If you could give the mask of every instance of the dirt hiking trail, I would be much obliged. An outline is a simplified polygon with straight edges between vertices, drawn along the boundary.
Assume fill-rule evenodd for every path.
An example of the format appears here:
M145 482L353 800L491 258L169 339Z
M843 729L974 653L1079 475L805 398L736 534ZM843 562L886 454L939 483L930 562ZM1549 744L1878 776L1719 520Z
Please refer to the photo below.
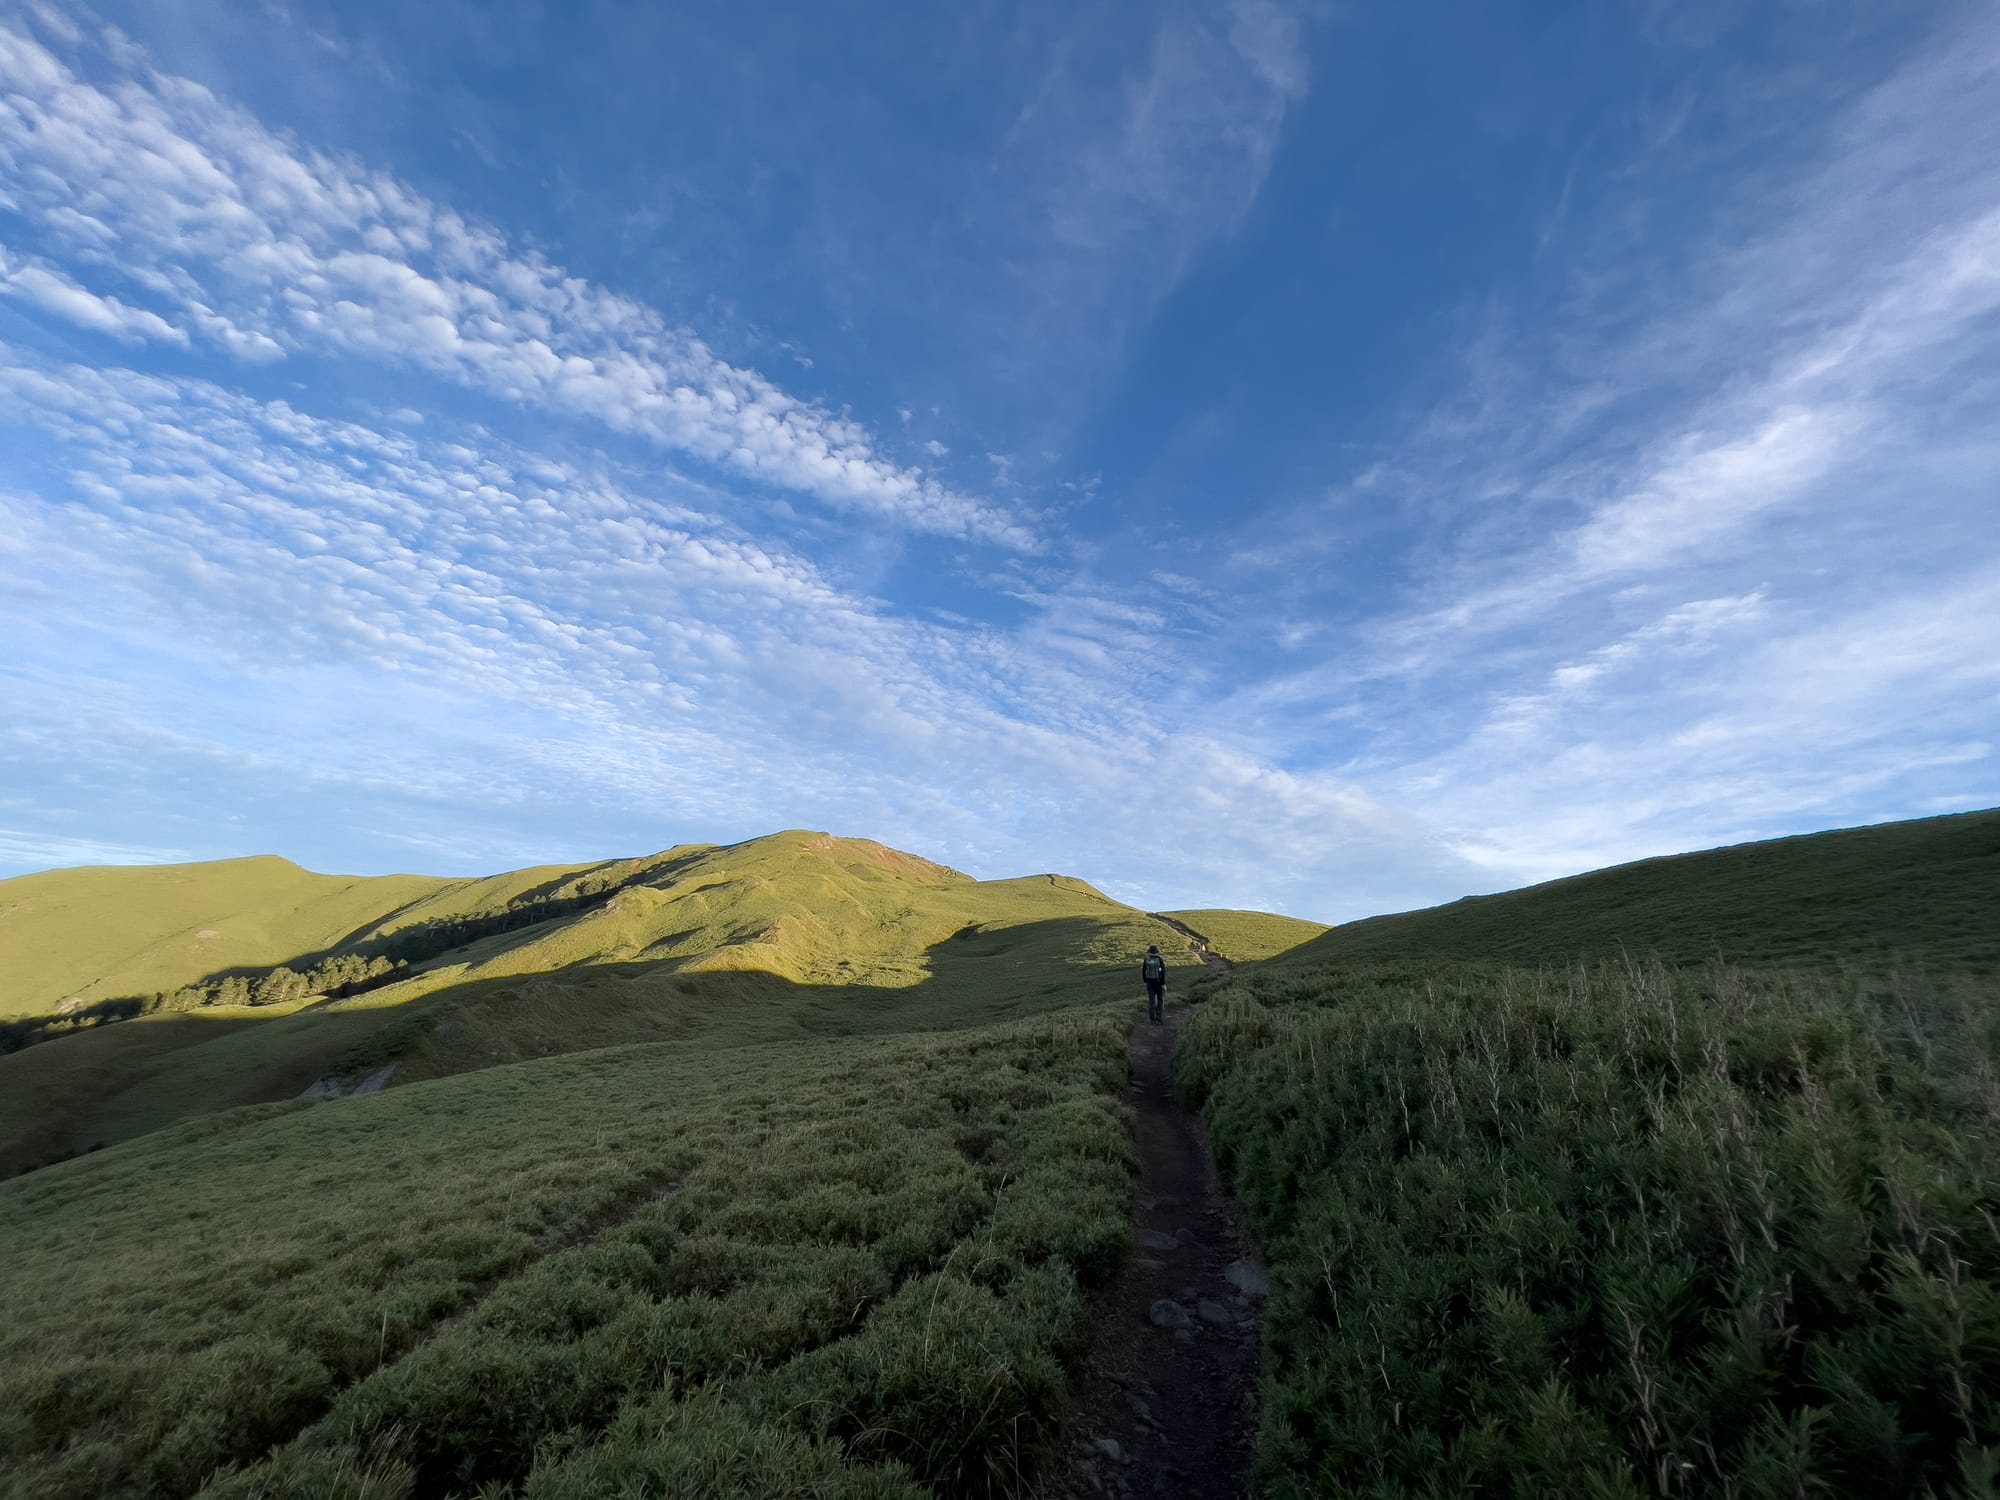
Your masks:
M1037 1493L1041 1500L1169 1496L1179 1500L1233 1500L1242 1494L1257 1420L1261 1298L1269 1291L1220 1180L1198 1120L1175 1099L1170 1078L1171 1051L1188 1011L1171 1009L1166 1024L1150 1025L1141 1012L1128 1044L1130 1079L1127 1091L1140 1161L1132 1257L1097 1301L1093 1343L1080 1371L1079 1388ZM1227 975L1228 962L1211 953L1205 956L1211 975Z

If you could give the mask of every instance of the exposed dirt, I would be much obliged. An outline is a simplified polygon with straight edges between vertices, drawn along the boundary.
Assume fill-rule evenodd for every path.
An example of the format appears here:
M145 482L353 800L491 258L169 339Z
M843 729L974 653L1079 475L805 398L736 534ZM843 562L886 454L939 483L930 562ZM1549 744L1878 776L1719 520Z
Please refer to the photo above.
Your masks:
M1130 1100L1142 1170L1135 1204L1133 1258L1098 1301L1095 1331L1077 1396L1037 1493L1042 1500L1166 1496L1189 1500L1242 1495L1257 1416L1261 1297L1268 1290L1216 1170L1198 1121L1174 1096L1168 1071L1174 1041L1188 1012L1177 1010L1159 1027L1140 1020L1130 1037ZM1210 973L1227 973L1227 963L1209 955Z

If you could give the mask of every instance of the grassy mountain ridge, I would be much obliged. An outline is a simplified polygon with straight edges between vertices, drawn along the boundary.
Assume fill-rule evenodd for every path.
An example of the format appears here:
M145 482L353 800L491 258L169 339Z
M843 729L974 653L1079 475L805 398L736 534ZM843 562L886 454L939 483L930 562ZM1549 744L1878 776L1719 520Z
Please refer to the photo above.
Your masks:
M395 983L339 1001L151 1016L62 1037L0 1060L0 1143L57 1117L114 1144L0 1184L0 1251L15 1312L0 1324L0 1496L516 1495L547 1500L622 1492L891 1500L1020 1492L1052 1433L1095 1286L1125 1253L1132 1145L1117 1103L1136 964L1147 943L1194 963L1172 929L1063 876L984 882L870 844L802 833L569 869L516 890L548 918L515 927L401 907L352 941L416 938L426 956ZM1516 962L1340 958L1337 929L1209 987L1175 1061L1267 1254L1273 1280L1259 1480L1270 1495L1985 1495L2000 1477L2000 1195L2000 1009L1976 964L1995 909L1976 817L1846 832L1738 856L1654 862L1682 882L1633 892L1629 868L1533 891L1494 922L1495 898L1441 909L1472 920L1438 945L1517 941ZM1576 941L1675 930L1734 870L1737 933L1820 963L1730 971L1684 938L1690 963L1564 961ZM1305 927L1248 913L1178 913L1237 959ZM293 1097L311 1077L390 1062L397 1086L374 1096L311 1105ZM1837 912L1858 934L1813 948L1807 908Z
M350 949L416 955L398 978L353 998L252 1008L214 1005L94 1027L0 1058L0 1172L19 1170L218 1109L291 1098L325 1075L356 1076L394 1062L396 1085L525 1059L648 1039L774 1040L819 1034L963 1024L970 1015L1024 1015L1119 991L1150 941L1161 941L1179 962L1193 962L1172 931L1071 877L1039 876L985 882L873 842L794 830L727 847L685 846L638 859L516 872L475 882L439 883L357 921L357 898L342 894L337 916ZM190 918L186 887L213 866L147 871L149 884L176 893L175 920ZM330 928L323 914L292 929L317 935ZM227 899L241 901L231 865Z
M275 856L191 865L60 870L0 881L0 1017L53 1013L66 1000L88 1000L165 989L235 965L274 964L337 942L415 901L440 893L452 883L423 877L355 878L314 874Z
M1652 954L1672 964L1723 961L1764 965L1851 963L1879 966L1902 962L1987 975L2000 968L2000 809L1784 838L1651 859L1444 906L1346 923L1286 955L1286 963L1419 959L1485 959L1561 963Z
M334 951L411 926L496 912L532 893L556 890L603 865L531 867L478 880L405 875L366 877L315 874L274 855L196 864L59 870L0 881L0 1018L54 1013L65 1003L174 990L212 974L286 964L305 955Z

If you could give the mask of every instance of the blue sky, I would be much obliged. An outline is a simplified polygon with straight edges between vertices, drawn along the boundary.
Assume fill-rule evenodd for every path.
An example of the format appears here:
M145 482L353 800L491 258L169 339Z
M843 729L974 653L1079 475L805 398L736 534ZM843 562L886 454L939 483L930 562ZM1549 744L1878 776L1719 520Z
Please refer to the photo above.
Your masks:
M319 870L469 873L809 827L878 838L987 876L1057 869L1147 906L1244 905L1344 920L1660 853L2000 801L2000 14L1987 5L1561 3L902 7L274 4L0 4L0 870L281 852Z

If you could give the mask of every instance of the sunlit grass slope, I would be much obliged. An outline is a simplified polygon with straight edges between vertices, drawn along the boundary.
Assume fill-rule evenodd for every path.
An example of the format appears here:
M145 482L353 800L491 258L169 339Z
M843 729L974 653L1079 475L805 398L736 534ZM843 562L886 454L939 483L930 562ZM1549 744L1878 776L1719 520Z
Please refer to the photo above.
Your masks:
M403 928L492 906L500 889L562 896L578 878L623 881L601 900L548 921L483 937L418 964L409 978L376 991L288 1014L216 1008L118 1022L0 1056L0 1174L21 1170L220 1108L290 1098L324 1075L356 1077L394 1061L396 1083L633 1040L736 1042L965 1025L1092 1002L1133 990L1146 944L1173 937L1168 928L1075 880L1050 876L982 882L871 842L792 832L724 849L698 848L570 872L535 871L441 891L387 919ZM1182 945L1163 942L1178 963L1195 962Z
M1011 1480L1046 1433L1063 1400L1062 1358L1081 1334L1087 1285L1114 1268L1125 1244L1129 1144L1114 1094L1123 1077L1122 1023L1085 1016L1040 1018L942 1035L727 1046L649 1044L498 1068L355 1100L234 1110L0 1184L0 1262L8 1267L9 1316L0 1322L0 1494L37 1497L524 1494L548 1499L627 1493L766 1497L976 1494Z
M281 963L296 954L329 946L411 902L435 893L450 883L421 877L352 878L312 874L282 859L265 857L194 865L63 870L0 881L0 1016L50 1013L67 998L95 999L167 989L233 965Z
M1649 860L1447 906L1344 924L1287 957L1286 963L1315 964L1334 960L1448 958L1554 962L1656 953L1669 964L1716 959L1748 964L1905 963L1959 972L2000 972L2000 810L1851 829Z
M1162 914L1182 923L1208 940L1215 952L1232 961L1252 961L1269 959L1327 933L1328 925L1269 913L1220 909L1166 912Z
M51 1013L66 999L93 1000L168 991L224 970L276 965L411 923L498 910L520 895L595 867L530 868L483 880L450 880L417 876L353 877L314 874L273 856L198 864L63 870L0 881L0 1018Z

